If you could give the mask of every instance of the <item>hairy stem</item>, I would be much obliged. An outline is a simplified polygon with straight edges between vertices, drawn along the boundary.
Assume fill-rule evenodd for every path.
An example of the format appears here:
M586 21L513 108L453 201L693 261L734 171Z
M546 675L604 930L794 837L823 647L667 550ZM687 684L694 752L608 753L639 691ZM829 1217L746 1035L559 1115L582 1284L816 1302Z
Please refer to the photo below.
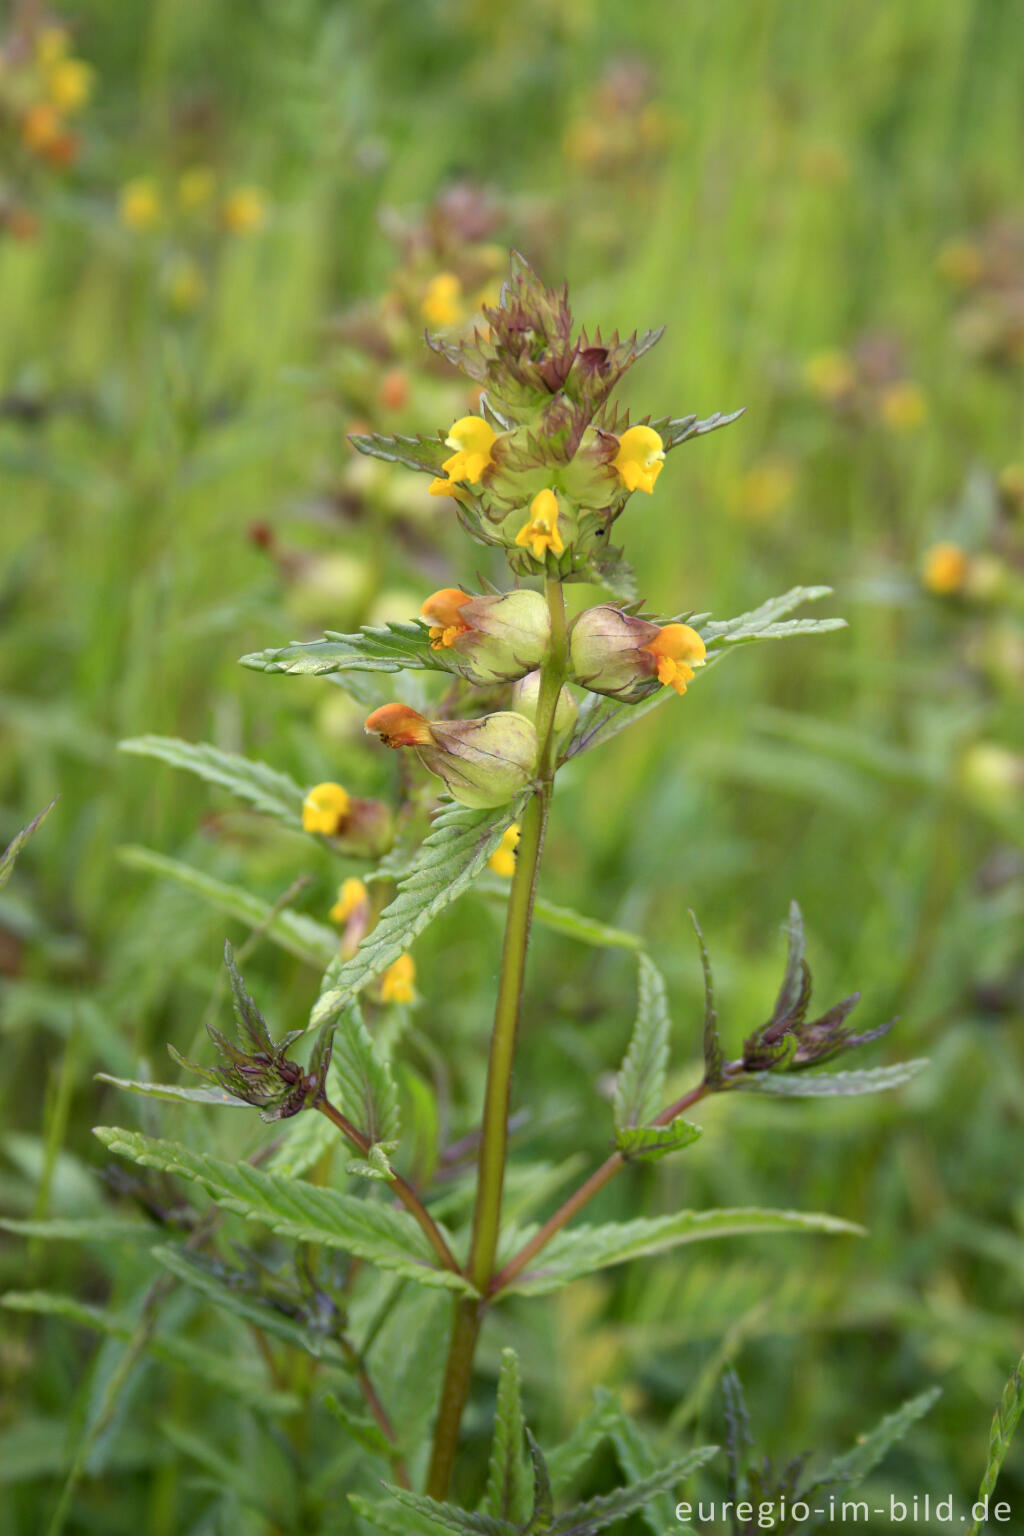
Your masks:
M591 1174L492 1280L489 1289L492 1298L522 1273L564 1226L602 1189L622 1170L628 1160L619 1152L615 1152ZM710 1091L707 1082L703 1082L659 1114L651 1124L658 1126L669 1124Z
M536 724L539 746L536 789L523 815L515 872L509 897L500 975L491 1040L478 1161L478 1180L467 1275L482 1298L488 1294L493 1277L499 1234L507 1151L511 1085L535 892L552 796L556 763L555 715L567 668L567 641L564 599L561 584L548 580L546 594L551 620L551 644L541 672ZM443 1500L448 1492L462 1417L470 1388L473 1362L482 1316L481 1302L461 1298L457 1301L426 1489L430 1496Z
M424 1232L444 1268L461 1273L460 1266L451 1251L440 1229L408 1182L400 1174L394 1173L390 1184L396 1196L406 1207ZM365 1156L370 1151L371 1141L327 1099L323 1098L316 1106L360 1153Z

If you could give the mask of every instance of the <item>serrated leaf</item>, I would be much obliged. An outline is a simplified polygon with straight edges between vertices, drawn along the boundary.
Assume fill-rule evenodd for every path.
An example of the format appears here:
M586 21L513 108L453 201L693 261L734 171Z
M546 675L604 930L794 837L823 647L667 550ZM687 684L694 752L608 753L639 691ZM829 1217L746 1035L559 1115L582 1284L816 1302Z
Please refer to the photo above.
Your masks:
M323 1405L341 1425L345 1433L365 1449L387 1461L391 1460L395 1452L394 1448L375 1421L344 1403L334 1394L328 1394L323 1400Z
M422 435L350 434L349 440L359 453L385 462L400 464L408 468L436 474L451 451L442 434L431 436Z
M445 1536L450 1527L435 1520L423 1512L404 1509L394 1500L371 1500L360 1494L350 1493L347 1497L350 1505L363 1520L387 1536Z
M523 1536L542 1536L551 1530L554 1512L554 1503L551 1482L546 1462L540 1447L530 1431L525 1429L533 1474L533 1499L532 1510Z
M224 1357L173 1334L153 1333L146 1338L146 1349L157 1358L204 1380L217 1389L267 1412L294 1413L302 1406L299 1396L274 1390L261 1367L255 1369L234 1356ZM136 1321L81 1302L73 1297L42 1291L9 1292L0 1297L0 1304L7 1309L57 1317L125 1341L132 1339L136 1331Z
M399 1114L397 1090L388 1062L380 1055L367 1029L357 1006L353 1005L342 1014L336 1027L333 1061L333 1075L341 1101L338 1106L346 1116L371 1142L395 1142L399 1135Z
M703 1052L705 1067L705 1081L711 1089L716 1089L723 1083L725 1058L718 1030L713 975L706 943L695 913L692 909L688 909L698 944L701 962L705 997L705 1006L703 1028Z
M639 953L638 1010L629 1047L617 1077L613 1103L616 1132L650 1123L662 1107L669 1046L670 1020L664 981L654 964L644 953Z
M180 1102L246 1108L251 1108L247 1102L218 1087L213 1086L198 1088L119 1078L105 1073L96 1073L94 1079L136 1094L171 1102Z
M324 1115L306 1112L281 1123L283 1138L265 1165L267 1171L291 1179L298 1179L317 1163L337 1143L338 1131Z
M137 845L126 845L117 850L118 860L127 867L168 879L200 896L218 910L260 932L283 949L320 971L338 955L338 936L333 930L305 915L286 909L277 909L241 887L228 884L189 865Z
M642 1510L656 1495L675 1491L679 1485L713 1458L718 1452L717 1446L704 1446L664 1464L653 1473L629 1485L583 1503L556 1517L548 1529L550 1536L591 1536L627 1516Z
M191 1289L204 1296L221 1310L282 1340L291 1346L313 1357L347 1369L347 1363L335 1340L288 1315L273 1301L240 1289L237 1275L215 1261L196 1254L179 1245L161 1244L151 1250L152 1257L166 1270Z
M502 1352L497 1398L494 1433L489 1465L487 1486L481 1509L484 1514L520 1525L526 1520L528 1508L523 1449L525 1428L521 1402L521 1384L518 1360L514 1350L505 1347Z
M17 834L0 857L0 890L6 885L13 872L14 866L22 848L49 814L59 797L55 798L25 826Z
M978 1490L977 1503L987 1500L993 1492L1002 1466L1024 1407L1024 1358L1023 1357L1006 1383L990 1429L988 1462ZM977 1536L984 1524L984 1520L975 1520L967 1536Z
M860 1438L849 1451L835 1458L814 1483L815 1489L838 1483L858 1483L879 1464L894 1444L904 1437L914 1423L927 1413L941 1394L941 1389L936 1387L927 1390L909 1400L893 1413L886 1416L869 1432Z
M357 1158L349 1160L346 1165L346 1172L351 1176L367 1178L388 1182L394 1180L395 1174L388 1161L388 1153L396 1149L398 1143L392 1142L376 1143L369 1148L366 1158Z
M787 957L786 968L772 1015L772 1023L787 1019L802 1020L806 1012L811 993L811 978L805 959L805 938L802 914L797 902L791 901L786 927L787 941Z
M534 903L533 919L535 923L561 935L594 947L605 948L622 948L638 952L644 949L644 940L638 935L614 927L565 907L559 906L538 895ZM479 894L490 900L506 902L510 888L510 881L499 882L488 877L482 877L477 887Z
M297 642L240 657L240 664L250 669L264 672L322 676L352 671L392 673L405 669L450 672L440 652L430 649L429 626L419 621L411 623L391 622L384 626L368 626L353 634L327 633L322 641Z
M296 1240L341 1249L426 1286L472 1290L467 1281L450 1270L435 1267L433 1249L413 1219L403 1211L258 1170L247 1163L229 1164L170 1141L158 1140L119 1128L99 1127L93 1133L114 1153L194 1182L204 1188L221 1207Z
M611 1429L611 1438L622 1475L633 1485L659 1472L663 1457L651 1444L634 1421L618 1406L618 1412ZM660 1536L674 1524L674 1502L670 1493L653 1494L638 1513L655 1536Z
M325 975L321 992L310 1017L311 1028L331 1022L361 989L395 961L433 919L470 886L500 842L508 826L518 819L526 799L522 798L496 810L472 810L459 806L445 809L436 819L411 868L399 879L396 895L353 957L346 962L336 958Z
M531 1265L506 1288L511 1292L535 1295L553 1291L584 1275L634 1258L666 1252L680 1245L727 1236L796 1232L850 1235L863 1235L863 1228L844 1220L824 1214L751 1208L701 1211L683 1211L656 1218L643 1218L623 1223L581 1227L559 1233ZM518 1235L525 1241L533 1232Z
M434 1522L440 1529L457 1533L461 1536L518 1536L517 1527L509 1521L495 1519L485 1514L466 1511L448 1503L441 1503L431 1498L385 1484L392 1496L404 1509Z
M599 1445L609 1438L622 1410L618 1402L611 1393L599 1388L595 1392L594 1404L577 1424L565 1442L547 1455L549 1474L556 1494L565 1493L583 1469Z
M800 634L822 633L846 627L846 621L839 618L816 620L809 619L780 622L786 614L805 603L816 601L832 593L832 588L827 586L796 587L748 612L728 621L711 620L702 624L699 631L709 649L716 646L766 639L783 638Z
M784 1074L772 1071L744 1073L730 1084L730 1091L749 1091L784 1097L805 1097L852 1096L891 1090L904 1086L929 1064L928 1059L916 1059L905 1062L877 1068L832 1073L826 1072L810 1073L799 1071Z
M691 1124L680 1117L665 1126L647 1126L625 1127L617 1131L615 1137L616 1148L629 1160L653 1162L692 1143L702 1135L701 1128Z
M209 744L196 744L177 739L153 734L121 741L119 750L128 754L158 759L225 789L257 810L296 827L300 826L304 791L289 776L261 763L223 751Z

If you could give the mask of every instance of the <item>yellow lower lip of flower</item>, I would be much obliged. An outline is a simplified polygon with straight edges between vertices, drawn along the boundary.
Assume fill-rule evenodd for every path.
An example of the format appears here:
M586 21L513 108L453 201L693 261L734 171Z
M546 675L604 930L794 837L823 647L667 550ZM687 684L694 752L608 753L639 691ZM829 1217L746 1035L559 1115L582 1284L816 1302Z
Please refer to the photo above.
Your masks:
M620 438L618 449L612 463L626 489L631 492L638 490L650 494L663 466L664 456L664 445L658 433L648 426L640 425L628 429Z
M556 555L563 553L565 547L558 525L558 505L556 495L549 489L544 489L535 496L530 508L530 517L516 535L515 544L520 547L529 547L535 559L541 560L549 550Z
M329 836L335 835L349 810L350 798L342 785L326 782L316 786L307 793L302 805L302 826L305 831Z
M662 627L656 638L643 648L657 659L657 677L663 685L672 687L680 696L685 693L687 684L694 678L694 668L705 665L706 648L701 636L688 625L674 623Z
M344 881L339 891L338 899L332 907L329 914L331 921L339 925L344 925L360 907L368 901L368 894L365 884L357 877L350 877Z
M380 992L381 1000L388 1003L409 1004L415 1001L415 989L416 967L411 955L406 953L399 956L383 974L380 983Z

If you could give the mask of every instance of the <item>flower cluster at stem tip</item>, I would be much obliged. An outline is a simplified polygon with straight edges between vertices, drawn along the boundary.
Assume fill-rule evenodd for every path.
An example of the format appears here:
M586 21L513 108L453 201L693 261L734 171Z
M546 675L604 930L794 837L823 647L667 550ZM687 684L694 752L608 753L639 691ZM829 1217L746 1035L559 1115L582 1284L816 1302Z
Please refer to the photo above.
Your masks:
M682 695L707 656L700 632L676 618L660 624L626 603L604 602L578 613L554 649L550 596L554 584L586 582L617 588L630 576L620 551L609 547L610 530L634 494L653 495L669 450L694 432L694 418L635 422L611 399L618 382L661 333L629 336L576 333L566 291L549 291L516 253L496 307L483 309L484 326L456 341L428 335L428 342L478 385L479 412L461 417L434 438L352 437L358 450L430 473L430 493L451 502L454 514L471 538L503 551L518 582L511 590L479 593L448 586L426 597L420 609L425 642L435 664L482 688L511 687L507 705L476 719L430 719L404 703L386 704L370 713L365 728L388 747L408 750L464 805L481 808L505 805L532 785L549 738L561 739L573 725L578 706L572 687L635 704L665 686ZM549 662L560 674L557 701L539 722L541 691ZM503 844L495 856L499 873L514 869L514 848ZM528 584L542 580L546 594Z

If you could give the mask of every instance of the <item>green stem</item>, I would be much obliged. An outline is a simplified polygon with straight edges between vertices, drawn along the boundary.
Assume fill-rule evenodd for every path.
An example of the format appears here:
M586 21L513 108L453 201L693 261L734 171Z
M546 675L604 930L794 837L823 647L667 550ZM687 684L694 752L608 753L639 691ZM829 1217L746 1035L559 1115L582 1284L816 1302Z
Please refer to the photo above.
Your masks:
M551 621L551 645L542 669L536 721L539 749L536 790L523 814L515 873L510 891L485 1094L473 1226L467 1274L481 1298L487 1295L494 1275L507 1153L511 1085L535 892L552 796L556 763L555 713L567 671L567 637L564 598L560 583L548 580L546 594ZM444 1500L449 1487L461 1421L470 1388L473 1362L482 1316L482 1302L463 1298L457 1299L426 1490L432 1498Z

